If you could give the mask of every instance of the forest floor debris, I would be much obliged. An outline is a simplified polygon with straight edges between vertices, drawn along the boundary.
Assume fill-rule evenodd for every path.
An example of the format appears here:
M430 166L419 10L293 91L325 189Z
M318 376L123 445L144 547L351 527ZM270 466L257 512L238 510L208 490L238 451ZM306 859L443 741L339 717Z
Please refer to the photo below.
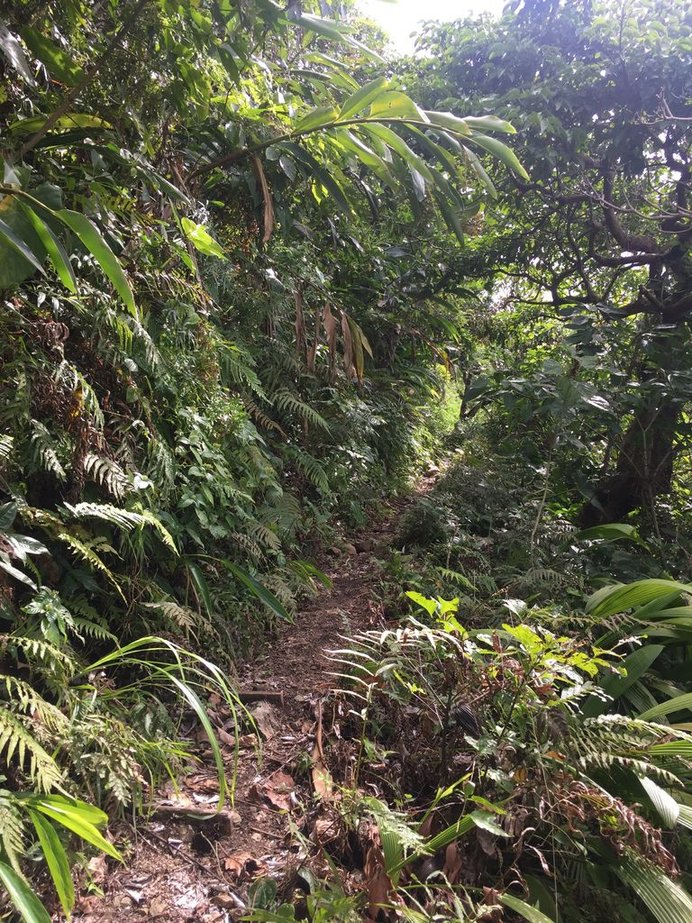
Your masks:
M309 811L316 793L324 800L331 786L322 751L323 730L321 704L333 685L324 651L334 646L337 636L373 627L384 620L376 589L382 573L379 555L388 553L401 517L413 498L391 501L385 517L353 538L345 555L331 556L325 566L333 588L308 601L293 623L281 626L264 653L239 669L240 688L252 690L249 708L261 737L259 751L253 734L240 738L234 808L215 813L218 784L209 749L201 741L198 749L199 765L180 781L178 790L166 788L147 822L113 829L124 840L126 861L121 867L98 856L87 868L73 918L74 923L137 923L141 921L219 923L241 919L246 909L247 888L262 875L288 882L291 869L298 869L309 860L294 831ZM235 744L228 714L215 713L217 733L231 771ZM329 839L328 818L316 818L312 833L322 844ZM432 483L423 481L416 496L428 490Z

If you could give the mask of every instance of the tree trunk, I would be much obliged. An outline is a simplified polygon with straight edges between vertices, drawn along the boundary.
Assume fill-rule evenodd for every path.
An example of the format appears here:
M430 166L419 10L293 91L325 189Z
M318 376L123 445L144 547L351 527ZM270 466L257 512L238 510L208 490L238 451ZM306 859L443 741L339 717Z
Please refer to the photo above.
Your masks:
M635 509L642 509L653 516L655 499L670 492L672 480L676 430L679 417L679 406L668 396L655 402L649 402L639 409L624 435L619 450L615 471L604 479L596 488L593 497L583 508L579 516L579 526L586 527L620 521Z

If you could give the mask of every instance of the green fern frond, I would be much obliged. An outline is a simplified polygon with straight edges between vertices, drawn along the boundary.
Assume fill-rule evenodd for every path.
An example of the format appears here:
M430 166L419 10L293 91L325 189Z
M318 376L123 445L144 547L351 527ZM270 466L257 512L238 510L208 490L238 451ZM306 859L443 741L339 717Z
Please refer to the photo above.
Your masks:
M295 447L287 447L286 451L288 455L302 474L321 491L326 494L329 493L330 488L328 476L320 461L310 454Z
M81 502L74 504L65 503L63 508L73 517L79 520L89 518L96 518L122 529L125 531L129 531L143 523L145 519L138 513L134 513L112 505L87 502Z
M116 500L122 500L126 494L132 490L131 480L116 461L89 452L84 459L83 466L85 474L108 491Z
M271 399L274 405L281 411L294 413L302 419L311 424L320 428L326 432L330 431L330 424L314 409L284 388L271 395Z
M172 489L175 484L178 466L172 449L161 439L150 433L148 440L147 448L148 464L144 472L161 490L166 491Z
M102 430L104 425L104 418L98 398L93 388L79 370L64 359L55 371L54 377L57 382L63 384L73 393L79 393L84 410L90 415L92 423L96 429Z
M246 533L236 531L232 533L232 538L256 563L264 559L264 553L261 547L256 540Z
M254 521L249 523L247 527L248 531L255 539L263 544L268 548L274 551L280 550L281 542L279 536L266 525L260 522Z
M237 345L226 342L221 345L219 356L223 370L228 378L238 385L245 385L259 397L265 397L261 382L254 368L254 360L250 354Z
M4 853L15 871L19 872L19 857L24 854L24 819L10 791L0 789L0 851Z
M243 396L242 401L243 405L250 416L257 424L265 429L274 431L287 438L286 434L280 424L266 414L257 403L249 398Z
M138 515L141 517L141 524L147 524L153 527L166 546L170 548L175 554L178 554L178 550L174 540L171 534L156 515L151 511L145 508L140 507Z
M62 773L54 760L22 723L20 719L4 708L0 708L0 755L8 766L14 759L20 769L27 772L36 788L45 792L61 787L63 780Z
M31 446L35 464L44 470L51 472L60 481L65 481L66 473L58 457L52 436L44 424L32 418L30 425L32 433L31 438Z
M0 438L0 461L4 461L8 459L11 453L13 447L14 441L13 437L6 435L2 435Z
M103 574L115 588L121 597L125 599L120 584L114 575L93 548L97 547L101 549L113 551L111 547L102 541L95 539L88 542L83 541L68 531L64 529L57 533L56 538L65 543L75 556L91 566L95 570Z
M179 604L173 601L162 600L162 601L142 603L145 608L155 610L159 612L167 619L187 632L192 632L199 622L199 614L188 607Z
M35 717L51 731L60 732L70 723L61 710L43 698L30 683L17 677L4 674L0 674L0 686L4 686L8 696L14 707L29 715Z

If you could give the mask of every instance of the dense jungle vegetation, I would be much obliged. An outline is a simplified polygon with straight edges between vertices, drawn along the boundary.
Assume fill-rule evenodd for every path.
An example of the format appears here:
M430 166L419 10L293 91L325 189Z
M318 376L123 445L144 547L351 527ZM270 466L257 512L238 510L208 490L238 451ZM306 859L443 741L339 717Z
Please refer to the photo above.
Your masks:
M142 814L161 781L182 774L194 744L185 733L191 714L211 739L222 803L234 788L208 710L209 695L225 702L241 732L252 728L234 680L235 666L270 645L277 622L294 619L305 596L326 592L323 557L433 464L440 473L432 490L410 505L381 567L384 625L333 643L343 739L328 743L334 792L319 790L350 848L327 850L331 880L306 879L307 905L260 887L246 919L691 922L692 918L692 416L692 14L683 0L519 0L501 18L425 25L413 56L397 59L379 30L350 4L296 0L5 0L0 6L0 747L0 914L33 922L68 917L76 901L73 877L95 851L122 858L106 829L109 818ZM344 865L362 869L361 885L349 891L339 875Z

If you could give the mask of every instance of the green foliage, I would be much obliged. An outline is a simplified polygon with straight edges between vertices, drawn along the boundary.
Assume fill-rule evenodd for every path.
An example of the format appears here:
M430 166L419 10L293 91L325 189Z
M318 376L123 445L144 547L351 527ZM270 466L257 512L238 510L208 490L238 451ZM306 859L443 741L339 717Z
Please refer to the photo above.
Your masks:
M406 805L408 813L393 814L387 803L365 795L362 802L378 823L384 868L391 890L406 902L411 894L432 920L438 892L456 890L460 867L472 868L473 829L481 829L487 849L511 862L520 879L542 876L556 903L549 915L509 891L497 899L527 919L571 919L574 896L573 861L576 851L591 887L619 888L618 880L637 894L657 921L686 918L691 898L675 879L679 868L659 827L674 827L691 792L689 725L665 725L616 713L623 687L613 688L612 677L638 679L642 674L621 644L607 651L590 640L554 633L542 624L547 613L514 600L506 601L513 620L495 629L467 629L459 622L459 600L430 599L414 592L408 594L426 614L420 619L410 617L395 629L357 633L352 646L331 653L346 697L352 700L358 787L384 791L388 801ZM471 878L466 874L463 886L468 894L502 886L483 863ZM387 747L375 770L362 755L363 748ZM589 706L594 699L603 705L595 714Z

